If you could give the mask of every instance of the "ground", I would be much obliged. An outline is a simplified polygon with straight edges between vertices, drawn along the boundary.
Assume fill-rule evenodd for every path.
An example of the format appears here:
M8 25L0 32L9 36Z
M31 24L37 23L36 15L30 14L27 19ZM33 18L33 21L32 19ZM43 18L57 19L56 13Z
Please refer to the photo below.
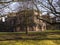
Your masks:
M29 32L26 36L25 32L0 32L0 45L60 45L60 30L53 30L55 31L50 30L49 31L39 32Z
M0 41L0 45L60 45L60 40L12 40L10 41Z

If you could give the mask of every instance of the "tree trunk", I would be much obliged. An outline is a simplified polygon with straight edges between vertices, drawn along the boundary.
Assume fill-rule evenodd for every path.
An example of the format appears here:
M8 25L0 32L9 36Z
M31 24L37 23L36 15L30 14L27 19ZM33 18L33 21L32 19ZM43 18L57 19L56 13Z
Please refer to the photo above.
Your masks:
M26 34L28 34L27 25L26 27Z

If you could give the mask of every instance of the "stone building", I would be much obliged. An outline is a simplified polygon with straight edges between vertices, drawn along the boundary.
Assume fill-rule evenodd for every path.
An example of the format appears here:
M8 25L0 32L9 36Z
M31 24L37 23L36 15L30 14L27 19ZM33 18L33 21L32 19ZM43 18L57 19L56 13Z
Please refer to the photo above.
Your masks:
M14 32L27 31L25 30L30 31L42 31L46 30L46 23L44 21L40 20L37 18L38 14L38 11L34 10L26 10L28 11L24 10L22 11L21 11L17 13L10 13L7 17L6 21L5 22L6 27L7 25L6 29L7 30L5 31L10 30ZM39 17L41 14L42 13L39 13Z
M27 27L28 32L29 31L42 31L46 30L46 23L44 21L37 19L38 13L36 10L32 11L34 10L30 10L26 12L24 12L24 11L16 14L19 15L17 17L21 18L20 23L22 26L18 27L20 26L16 27L17 30L22 30L21 28L23 28L23 30L26 30L25 27L26 25ZM41 13L38 14L41 15ZM16 21L19 22L19 21L20 20ZM24 15L24 13L25 13L25 14ZM25 23L27 24L24 24ZM19 29L19 28L20 28L21 29ZM25 26L24 26L24 25L25 25Z

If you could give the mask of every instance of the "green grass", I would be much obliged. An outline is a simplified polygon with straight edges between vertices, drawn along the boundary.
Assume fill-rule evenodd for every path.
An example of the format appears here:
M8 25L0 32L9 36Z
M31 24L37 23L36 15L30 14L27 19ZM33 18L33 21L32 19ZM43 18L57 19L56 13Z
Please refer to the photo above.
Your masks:
M27 36L25 33L26 32L0 32L0 40L8 40L15 39L13 40L17 39L15 40L24 39L60 39L60 30L53 30L55 31L51 30L46 30L48 31L40 32L28 32Z
M0 45L60 45L60 40L12 40L10 41L0 41Z
M34 33L35 34L39 33L37 34L41 33L45 33L56 32L60 32L60 30L46 30L42 32L40 31L41 32L37 31L38 32L34 31L36 32L31 31L33 32L28 32L29 34L33 33L32 34ZM0 32L0 36L2 34L25 34L25 32Z
M0 45L60 45L60 30L46 30L48 31L40 32L28 32L27 36L25 33L26 32L0 32ZM40 40L37 40L38 38ZM32 40L33 38L34 40ZM23 40L22 41L22 39L23 39ZM28 39L28 40L27 41L27 39ZM36 40L35 40L35 39L36 39Z

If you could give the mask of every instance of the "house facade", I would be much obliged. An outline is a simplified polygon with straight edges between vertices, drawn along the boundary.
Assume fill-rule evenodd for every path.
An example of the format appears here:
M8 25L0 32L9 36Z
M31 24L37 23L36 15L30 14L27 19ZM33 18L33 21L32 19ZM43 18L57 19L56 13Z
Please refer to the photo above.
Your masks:
M18 19L17 17L17 21L16 25L19 21L19 26L16 26L16 31L26 31L24 30L31 31L42 31L46 30L46 23L44 21L37 19L38 13L36 10L32 11L34 10L30 10L26 12L23 11L18 13L17 14ZM41 16L41 13L40 14ZM27 28L26 29L26 27L27 27Z
M17 13L12 13L8 15L6 21L4 23L6 28L5 31L9 31L10 30L14 32L27 31L25 30L30 31L42 31L46 30L46 23L44 21L37 19L38 13L35 9L34 11L32 10L27 10L29 11L23 10L25 11L21 11ZM42 14L40 13L39 13L40 15Z

